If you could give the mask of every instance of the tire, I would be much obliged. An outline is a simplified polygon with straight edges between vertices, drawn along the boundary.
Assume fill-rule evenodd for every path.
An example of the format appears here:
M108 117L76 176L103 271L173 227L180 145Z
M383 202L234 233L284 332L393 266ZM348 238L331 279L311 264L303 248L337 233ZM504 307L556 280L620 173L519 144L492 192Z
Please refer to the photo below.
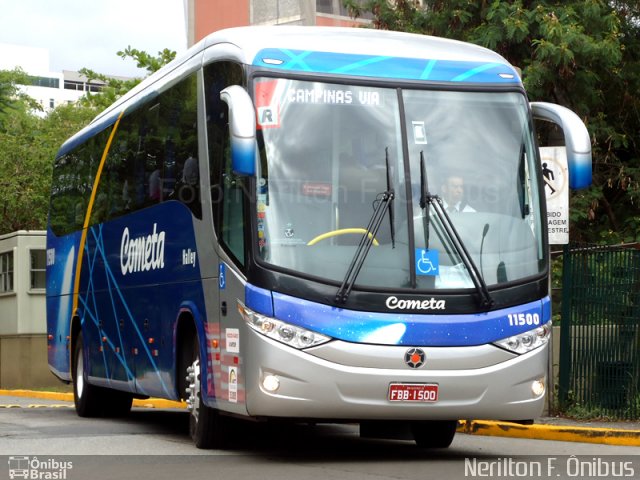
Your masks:
M103 415L110 417L120 417L128 415L131 409L133 400L133 396L129 393L111 389L101 388L102 401L103 407Z
M124 416L128 414L132 406L133 396L129 393L106 388L102 388L88 383L85 366L83 350L83 338L81 332L77 338L75 345L73 361L73 371L74 403L77 414L81 417L93 417L104 416L115 417Z
M435 421L411 422L411 430L414 440L418 447L423 448L448 448L451 444L455 435L457 427L457 420Z
M75 342L74 353L72 360L73 381L74 403L77 414L81 417L96 417L101 415L103 405L99 387L89 384L87 380L86 366L84 360L84 355L83 338L82 333L79 333Z
M228 448L230 431L228 418L222 415L216 410L205 405L202 399L201 386L202 388L202 381L200 357L200 349L196 338L196 342L193 351L193 361L186 370L186 376L188 385L187 390L188 397L187 402L190 413L189 424L190 435L196 447L200 449L223 449Z

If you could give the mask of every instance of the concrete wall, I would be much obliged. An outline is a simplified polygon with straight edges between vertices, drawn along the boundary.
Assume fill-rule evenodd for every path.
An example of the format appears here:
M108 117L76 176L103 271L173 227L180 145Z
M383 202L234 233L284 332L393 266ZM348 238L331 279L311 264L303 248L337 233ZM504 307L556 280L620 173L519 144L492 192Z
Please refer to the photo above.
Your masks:
M242 26L250 24L250 9L249 0L195 0L193 7L194 20L193 25L194 30L193 41L197 42L209 34L213 32L224 28Z
M31 249L45 250L46 245L46 233L42 231L20 231L0 236L0 253L13 252L13 292L0 294L0 388L27 388L46 387L61 384L49 371L47 360L46 318L46 292L45 288L31 289Z
M284 24L297 25L342 26L358 26L369 21L361 19L354 21L348 17L339 14L341 0L334 0L333 13L326 13L316 12L316 0L185 0L185 10L187 17L187 38L189 47L212 32L225 28L252 25L279 25Z
M47 340L45 334L29 334L25 335L13 335L0 337L0 389L25 389L54 387L58 388L63 385L50 371L47 362Z

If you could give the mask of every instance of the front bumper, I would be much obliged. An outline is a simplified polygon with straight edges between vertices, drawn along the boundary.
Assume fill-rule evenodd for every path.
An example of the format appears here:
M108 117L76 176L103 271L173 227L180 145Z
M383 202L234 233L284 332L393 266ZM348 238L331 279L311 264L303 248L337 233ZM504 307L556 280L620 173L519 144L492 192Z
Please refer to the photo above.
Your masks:
M537 418L543 411L545 395L534 395L531 386L534 381L541 380L546 384L548 344L521 356L506 352L492 345L469 347L422 347L427 359L423 367L414 370L404 364L403 359L408 347L354 344L338 341L303 351L294 349L250 331L247 336L247 346L244 366L247 410L250 416L338 420L390 420L483 419L522 420ZM392 402L387 399L389 383L438 383L439 397L436 403L412 403ZM276 392L268 392L261 385L266 374L278 376L280 386Z

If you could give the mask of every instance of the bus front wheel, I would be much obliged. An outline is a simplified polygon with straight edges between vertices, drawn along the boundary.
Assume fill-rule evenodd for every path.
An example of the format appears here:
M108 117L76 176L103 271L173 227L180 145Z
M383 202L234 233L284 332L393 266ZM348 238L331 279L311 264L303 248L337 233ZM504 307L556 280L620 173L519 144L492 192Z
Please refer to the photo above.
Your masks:
M201 384L201 374L200 349L196 342L194 349L194 360L188 367L186 371L187 389L188 398L187 403L190 414L189 425L190 435L197 448L204 449L216 448L220 449L228 447L229 433L227 426L229 419L219 414L218 411L205 405L202 399Z
M456 432L458 422L455 420L449 420L445 421L420 421L411 423L411 430L414 440L419 448L448 448L452 442Z

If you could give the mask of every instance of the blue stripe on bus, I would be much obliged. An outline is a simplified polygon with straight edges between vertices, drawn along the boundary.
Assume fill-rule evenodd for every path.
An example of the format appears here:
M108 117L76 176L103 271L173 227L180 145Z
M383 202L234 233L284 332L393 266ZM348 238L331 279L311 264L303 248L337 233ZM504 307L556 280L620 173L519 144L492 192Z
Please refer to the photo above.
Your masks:
M267 48L258 52L252 65L280 70L357 76L414 80L425 80L439 82L456 82L512 84L520 84L518 73L509 65L501 63L442 60L347 54Z
M267 290L254 286L250 284L246 284L245 289L245 300L247 307L258 313L266 316L273 317L273 306L271 292Z
M353 311L316 303L282 294L246 285L246 299L248 307L260 313L271 316L267 307L273 298L273 316L282 321L318 332L339 340L356 343L371 343L387 345L422 346L467 346L487 344L530 330L537 325L512 325L519 314L537 316L540 326L551 319L550 299L546 298L519 306L484 313L468 314L411 314L399 312L387 313Z

